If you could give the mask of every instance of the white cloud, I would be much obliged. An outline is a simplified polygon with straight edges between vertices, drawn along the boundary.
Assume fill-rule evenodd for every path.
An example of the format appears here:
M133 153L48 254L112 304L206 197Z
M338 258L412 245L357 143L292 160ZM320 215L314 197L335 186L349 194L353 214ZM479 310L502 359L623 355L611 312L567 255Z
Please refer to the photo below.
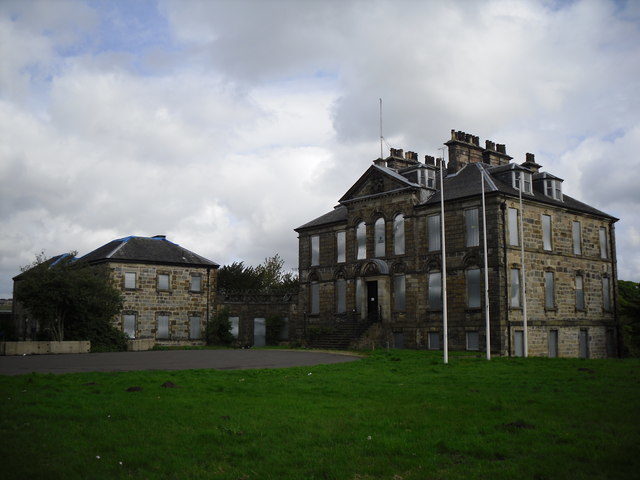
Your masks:
M384 134L390 144L432 155L454 127L500 142L519 162L529 150L545 168L565 178L565 191L622 219L617 226L620 277L640 280L638 245L640 198L626 169L638 169L640 90L640 16L634 3L582 1L569 3L497 0L490 2L161 2L157 11L140 13L130 3L4 2L0 7L0 131L0 174L5 181L0 194L0 297L10 294L10 277L44 247L50 255L75 248L84 253L118 236L161 234L221 264L238 259L254 264L278 251L292 267L297 263L297 236L291 229L328 211L378 154L378 97L384 97Z

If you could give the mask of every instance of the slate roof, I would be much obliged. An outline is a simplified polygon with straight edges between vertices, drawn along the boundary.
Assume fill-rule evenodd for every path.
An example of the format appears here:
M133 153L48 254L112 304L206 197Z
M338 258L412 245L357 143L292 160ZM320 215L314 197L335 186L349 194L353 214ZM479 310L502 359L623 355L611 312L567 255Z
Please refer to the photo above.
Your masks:
M444 201L453 200L481 194L480 176L484 174L485 182L485 193L498 192L518 198L518 190L506 183L491 175L498 168L502 171L506 170L499 167L491 167L482 163L473 163L467 165L457 173L444 178ZM569 209L618 220L617 218L579 201L563 193L563 201L553 199L534 189L532 194L523 194L523 198L533 199L540 202ZM440 187L438 178L437 192L421 205L428 206L440 203Z
M341 222L347 220L347 208L343 206L337 206L331 211L293 230L296 231L312 227L329 224Z
M93 264L102 263L110 261L128 263L141 263L175 265L218 268L219 265L166 239L165 236L147 237L130 236L114 240L81 257L78 261L84 261Z

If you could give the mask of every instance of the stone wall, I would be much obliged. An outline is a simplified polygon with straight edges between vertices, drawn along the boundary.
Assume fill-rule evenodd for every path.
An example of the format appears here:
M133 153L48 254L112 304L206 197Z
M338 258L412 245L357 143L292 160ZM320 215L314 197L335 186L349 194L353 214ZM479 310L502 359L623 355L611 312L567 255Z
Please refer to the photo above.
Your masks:
M190 340L190 332L189 317L200 317L200 339L204 333L208 315L212 314L215 298L216 270L212 268L209 272L204 268L141 264L119 263L114 262L109 264L112 281L123 292L124 302L122 313L113 319L113 323L118 329L123 329L123 316L127 314L136 314L136 328L135 339L157 339L158 320L158 315L167 315L169 319L169 339L158 339L165 341L181 342ZM125 272L136 272L136 289L126 289L124 285ZM158 274L169 274L169 290L160 290L158 287ZM192 275L201 275L201 290L197 292L190 291Z

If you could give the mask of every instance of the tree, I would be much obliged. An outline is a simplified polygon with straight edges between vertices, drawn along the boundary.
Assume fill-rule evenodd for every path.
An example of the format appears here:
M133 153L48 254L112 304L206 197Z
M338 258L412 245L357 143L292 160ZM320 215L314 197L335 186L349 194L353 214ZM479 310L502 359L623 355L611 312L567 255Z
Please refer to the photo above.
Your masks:
M206 326L205 335L206 343L209 345L229 345L233 342L234 338L230 331L231 325L229 318L229 308L224 307L212 318L208 322Z
M119 291L111 284L106 267L89 265L76 261L73 252L46 261L43 254L38 255L34 263L22 268L23 272L16 281L16 300L22 303L32 317L37 320L44 335L55 341L70 339L90 340L99 344L105 341L105 335L117 343L122 343L122 338L111 330L110 319L122 309L122 297Z
M640 356L640 283L621 280L618 282L619 288L618 302L621 331L628 354L632 356Z
M295 292L298 288L298 279L296 273L284 271L284 261L277 253L273 256L265 259L264 262L256 267L249 266L245 266L243 262L235 262L230 265L221 267L218 271L218 289L223 290L280 290L284 292Z

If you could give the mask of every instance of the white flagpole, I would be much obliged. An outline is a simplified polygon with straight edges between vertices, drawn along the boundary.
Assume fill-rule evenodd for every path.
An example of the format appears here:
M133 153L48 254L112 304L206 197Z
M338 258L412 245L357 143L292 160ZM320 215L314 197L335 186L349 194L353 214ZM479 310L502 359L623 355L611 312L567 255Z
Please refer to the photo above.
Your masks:
M485 303L485 316L486 338L486 356L487 360L491 360L490 341L490 321L489 298L488 271L487 237L486 218L485 196L484 179L484 168L481 171L482 199L483 229L484 266L484 281Z
M521 255L522 282L523 304L523 329L524 357L528 357L528 337L527 314L526 285L526 277L524 253L524 246L523 223L524 216L523 207L522 194L523 176L521 172L520 173L519 189L520 217L520 233Z
M445 233L444 205L443 184L444 152L444 148L439 149L443 152L440 164L440 185L441 207L441 239L442 261L442 289L443 335L443 345L444 363L448 364L448 341L447 308L446 271L446 256Z

